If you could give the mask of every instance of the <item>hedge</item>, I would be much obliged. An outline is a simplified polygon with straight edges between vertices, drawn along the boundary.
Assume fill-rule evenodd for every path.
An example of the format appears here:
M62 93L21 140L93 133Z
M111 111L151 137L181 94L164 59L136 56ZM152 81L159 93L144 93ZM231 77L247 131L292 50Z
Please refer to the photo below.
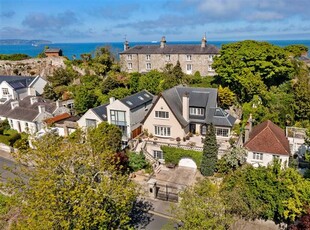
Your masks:
M163 152L165 163L167 164L171 163L177 165L181 159L187 157L193 159L193 160L196 164L198 168L200 168L202 156L202 152L191 150L187 150L179 148L165 146L161 146L161 148Z

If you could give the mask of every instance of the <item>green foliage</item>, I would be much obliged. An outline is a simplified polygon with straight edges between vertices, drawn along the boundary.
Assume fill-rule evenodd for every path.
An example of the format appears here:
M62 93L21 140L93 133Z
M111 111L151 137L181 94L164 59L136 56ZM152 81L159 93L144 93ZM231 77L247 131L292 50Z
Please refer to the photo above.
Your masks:
M103 76L105 75L111 70L114 63L114 58L111 53L109 47L98 47L95 51L95 56L92 61L92 67L94 70L96 74Z
M4 195L0 193L0 214L1 216L7 213L9 209L9 197Z
M200 172L201 170L202 175L207 176L211 176L213 175L215 171L218 158L218 147L216 139L215 130L213 125L211 124L207 129L207 130L204 141L202 158Z
M295 57L299 57L306 54L308 51L308 47L304 45L299 45L295 44L297 45L289 45L285 47L284 46L284 50Z
M15 61L23 60L31 58L29 55L23 54L0 54L0 60L4 60Z
M272 86L277 86L290 79L291 79L294 69L292 64L288 58L286 52L281 48L265 42L249 41L244 41L223 45L219 56L214 59L213 67L218 75L222 85L227 86L234 91L241 102L247 102L251 100L253 96L257 94L259 95Z
M128 175L120 173L117 168L114 155L110 148L104 149L110 145L98 139L96 140L101 142L99 149L99 144L94 145L93 140L85 137L85 133L79 133L72 139L66 139L49 134L34 142L36 148L16 153L19 170L15 172L20 176L27 176L27 181L20 179L13 180L7 186L7 191L11 192L16 200L16 205L20 207L21 213L15 217L12 229L62 229L66 230L73 229L129 229L131 219L129 215L137 196L137 191L133 182L128 179ZM23 165L30 163L36 166L30 168ZM104 141L110 141L105 138Z
M13 134L8 140L9 142L9 145L13 147L13 146L16 141L21 139L21 135L18 133Z
M85 87L81 86L77 86L74 91L74 102L75 110L77 114L82 114L86 112L87 110L96 106L97 106L97 98L98 98L93 92L89 90Z
M9 130L10 128L10 127L9 123L7 119L0 121L0 135L3 135L5 131Z
M180 220L182 222L182 226L177 229L199 229L203 230L216 229L223 230L228 229L233 220L231 215L225 211L226 209L225 205L219 193L219 189L217 186L207 179L199 181L192 187L187 187L184 192L180 193L181 200L180 204L174 211L176 219Z
M219 107L223 108L224 109L229 108L236 100L235 94L227 87L224 87L224 88L220 85L218 89L218 95Z
M229 208L228 211L233 214L246 219L254 219L259 218L272 220L278 223L283 222L288 223L293 221L304 213L306 208L310 203L310 182L302 178L302 176L294 169L290 168L282 169L279 162L274 162L274 165L266 167L253 168L252 166L248 165L237 170L225 178L223 184L221 192L226 203Z
M148 162L146 161L145 157L142 152L138 154L134 152L129 152L129 166L132 171L137 171L143 169L144 169L148 166Z
M132 93L135 93L139 91L139 80L141 76L141 74L137 72L133 73L130 76L130 83L129 81L130 88Z
M171 163L177 165L182 158L188 158L186 157L193 159L193 160L196 164L198 168L200 168L202 156L202 153L198 151L181 149L182 148L177 148L165 146L161 146L166 164L169 163Z
M50 84L46 84L43 89L43 97L47 99L53 100L57 100L59 98L58 96L51 85Z
M223 156L221 158L217 163L217 170L219 173L223 173L226 174L234 170L235 170L241 166L246 163L246 161L247 153L245 149L241 147L234 147L230 149L230 151Z
M158 94L162 90L163 74L156 70L151 70L151 71L145 74L143 74L140 78L139 76L138 91L140 91L145 89L147 90L151 93L154 94Z
M68 86L74 79L78 77L78 76L77 72L67 67L66 69L62 68L60 68L56 69L53 73L53 75L47 77L47 79L51 84L54 87L65 85Z
M190 78L189 85L192 87L196 87L213 88L217 88L218 86L219 85L215 82L215 78L213 76L209 76L198 78L194 76L194 78L193 76L191 80Z
M47 57L45 53L46 50L50 48L47 46L45 46L42 52L37 55L37 58L43 58Z

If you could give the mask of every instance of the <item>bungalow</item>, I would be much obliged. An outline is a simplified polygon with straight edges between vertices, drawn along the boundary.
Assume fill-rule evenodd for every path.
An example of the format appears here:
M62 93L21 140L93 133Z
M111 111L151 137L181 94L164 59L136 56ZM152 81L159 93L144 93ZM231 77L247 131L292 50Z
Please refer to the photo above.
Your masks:
M71 114L67 113L62 113L64 114L57 115L53 117L49 118L44 121L46 125L46 126L51 127L61 136L67 136L74 132L76 130L77 126L77 122L76 121L80 118L77 116L72 116Z
M23 100L8 100L2 104L0 104L0 120L8 119L11 128L16 130L19 132L26 132L31 134L35 134L36 132L44 127L44 120L63 113L70 112L70 110L62 105L60 101L54 102L46 100L41 97L26 96Z
M96 126L100 123L104 121L117 125L121 130L123 134L122 141L124 142L124 146L131 139L139 135L142 131L142 127L141 123L152 104L153 99L153 95L146 90L142 90L142 91L119 100L115 100L114 98L110 98L109 103L91 109L86 112L77 122L80 127L86 127Z
M0 76L0 102L2 103L10 99L17 100L21 100L26 97L29 96L34 96L41 95L43 92L44 87L46 84L48 82L39 76L35 77L19 76Z
M52 56L56 57L64 55L62 54L62 50L58 48L49 48L45 50L45 55L48 57L54 57Z
M269 120L268 120L256 126L252 129L251 121L248 122L245 131L245 142L244 146L247 150L248 154L247 158L247 162L255 166L266 166L271 163L276 159L280 160L283 166L287 166L289 161L290 151L290 147L289 142L286 136L284 131L278 126L273 123Z

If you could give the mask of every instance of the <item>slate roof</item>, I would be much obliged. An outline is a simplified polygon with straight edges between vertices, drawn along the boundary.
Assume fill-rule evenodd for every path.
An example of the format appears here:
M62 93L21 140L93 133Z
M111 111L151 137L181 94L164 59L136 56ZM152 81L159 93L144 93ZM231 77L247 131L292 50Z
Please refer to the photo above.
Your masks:
M53 53L57 52L57 53L61 51L61 49L57 48L48 48L50 49L46 49L45 52L46 53Z
M209 124L213 124L217 126L232 127L236 119L221 109L216 107L217 105L217 89L211 88L198 88L186 87L179 85L181 86L176 86L161 93L163 98L179 122L183 127L187 126L189 122L185 120L182 113L183 109L182 98L185 93L189 94L189 107L198 107L205 108L206 114L202 119L197 117L194 118L190 116L190 122L196 122Z
M103 105L90 109L92 110L90 111L92 111L103 121L107 121L107 109L106 107L110 104L108 103Z
M36 77L22 76L7 76L1 75L0 78L0 83L4 81L6 81L11 87L15 89L26 88L32 83L35 78Z
M55 111L56 107L56 103L49 100L45 100L41 97L36 97L38 98L38 102L36 102L31 105L30 98L34 96L28 96L23 99L24 100L19 100L19 106L14 108L15 109L11 109L11 102L15 101L13 99L9 100L4 103L5 104L0 104L0 116L14 119L27 121L31 122L36 118L39 113L38 106L40 105L44 105L45 107L46 112L51 113L51 114Z
M146 103L151 103L153 99L153 95L146 90L143 90L137 93L126 97L122 99L120 99L120 101L132 110Z
M207 44L204 48L199 44L195 45L166 45L162 48L158 45L140 45L132 47L127 50L120 53L121 54L219 54L219 50L216 46Z
M254 127L250 134L249 140L243 145L248 149L248 150L257 152L268 153L283 155L290 155L290 151L289 142L285 135L285 132L278 126L273 123L269 120L268 120Z

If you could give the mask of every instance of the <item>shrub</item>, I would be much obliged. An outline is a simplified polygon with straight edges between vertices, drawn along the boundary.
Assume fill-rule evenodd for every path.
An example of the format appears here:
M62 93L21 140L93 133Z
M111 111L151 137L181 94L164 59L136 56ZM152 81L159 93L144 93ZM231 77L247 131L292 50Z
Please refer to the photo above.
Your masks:
M28 149L29 145L29 143L27 139L23 138L16 140L14 144L13 143L13 147L19 149L19 150L23 150Z
M145 160L145 156L141 153L138 154L134 152L130 152L129 155L129 166L132 171L137 171L146 168L148 166L148 162Z
M170 147L166 146L161 146L162 151L164 156L165 162L167 164L171 163L177 165L181 159L185 157L192 158L196 164L199 169L200 167L202 156L202 152L191 150L187 150L179 148Z
M11 147L12 145L12 148L14 144L17 140L21 139L21 135L18 133L13 134L8 140Z

